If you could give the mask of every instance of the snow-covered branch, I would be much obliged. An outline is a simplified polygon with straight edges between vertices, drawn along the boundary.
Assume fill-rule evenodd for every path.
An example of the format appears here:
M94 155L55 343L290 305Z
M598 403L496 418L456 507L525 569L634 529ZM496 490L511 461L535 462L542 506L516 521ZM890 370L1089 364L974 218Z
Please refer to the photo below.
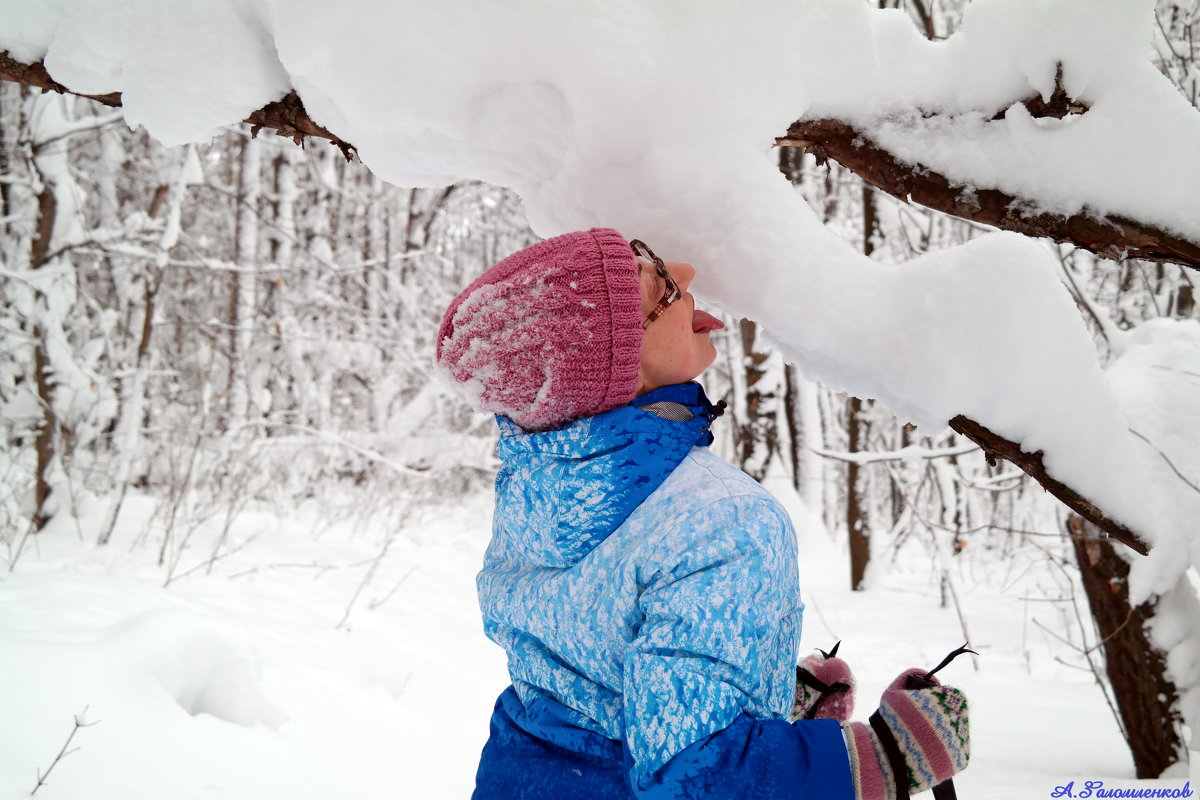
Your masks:
M339 148L348 161L355 153L355 147L312 120L296 92L292 91L280 99L269 103L251 114L244 120L251 125L251 134L255 135L263 128L273 129L278 135L290 138L298 145L307 137L314 137L326 139Z
M43 137L35 143L35 151L40 152L48 146L74 135L92 130L98 129L123 120L123 115L119 112L111 112L107 114L90 116L74 120L64 120L51 130L42 132Z
M1130 433L1134 436L1148 445L1156 452L1178 478L1194 492L1200 493L1200 486L1188 478L1172 460L1147 437L1135 430L1131 429Z
M988 455L990 461L999 456L1019 467L1049 492L1074 511L1084 517L1110 536L1125 544L1140 554L1147 555L1149 551L1147 544L1132 530L1107 515L1092 501L1047 473L1041 451L1027 453L1019 443L1008 440L969 418L959 415L950 420L950 427L978 444Z
M402 475L420 473L424 471L402 463L372 449L354 444L347 439L332 432L297 424L287 424L287 428L300 432L306 433L328 442L345 448L367 458L371 461L387 467Z
M271 129L278 135L288 137L298 144L308 137L327 139L341 150L348 160L356 152L354 147L311 119L298 95L293 90L280 99L267 104L249 115L244 121L251 125L251 132L254 136L263 128ZM122 107L121 91L98 95L76 93L54 80L41 62L26 64L11 58L7 51L0 51L0 80L6 80L46 91L53 91L62 94L72 94L90 99L111 107Z
M111 107L119 107L121 103L121 92L116 92L97 95L89 95L73 92L51 78L44 65L39 62L31 64L22 63L10 57L7 50L0 52L0 80L7 80L46 91L70 94L77 94Z
M972 443L944 448L928 448L915 445L911 445L892 451L868 452L845 452L828 450L817 448L809 448L820 456L832 459L861 465L875 463L895 461L904 461L958 456L978 450L980 445Z
M1200 243L1174 234L1146 222L1114 214L1098 214L1086 210L1073 216L1034 210L1041 206L1036 198L1020 196L994 188L957 182L921 163L908 163L872 141L868 133L839 120L826 118L794 121L777 145L810 148L818 157L836 160L868 183L900 199L965 219L1034 237L1046 237L1060 243L1068 243L1106 258L1121 260L1132 258L1176 263L1200 270Z
M1059 500L1115 539L1143 555L1148 554L1148 547L1137 534L1104 513L1092 502L1046 472L1042 452L1028 453L1018 443L1005 439L979 423L960 415L950 421L950 427L968 438L972 442L944 448L929 448L911 445L892 451L874 452L847 452L810 448L820 456L859 465L933 459L963 455L983 448L990 463L994 463L996 457L1004 458L1018 467ZM1010 473L1005 479L1015 477Z

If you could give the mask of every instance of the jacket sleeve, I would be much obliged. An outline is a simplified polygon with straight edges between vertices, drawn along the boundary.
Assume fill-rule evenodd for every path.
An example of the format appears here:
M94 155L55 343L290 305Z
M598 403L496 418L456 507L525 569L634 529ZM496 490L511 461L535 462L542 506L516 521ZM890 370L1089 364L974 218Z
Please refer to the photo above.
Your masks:
M671 798L756 799L853 798L847 752L839 725L831 720L790 723L780 717L790 708L796 639L802 607L799 600L794 535L786 515L769 498L728 496L698 509L665 535L655 550L638 603L644 619L624 658L624 709L630 788L640 800Z

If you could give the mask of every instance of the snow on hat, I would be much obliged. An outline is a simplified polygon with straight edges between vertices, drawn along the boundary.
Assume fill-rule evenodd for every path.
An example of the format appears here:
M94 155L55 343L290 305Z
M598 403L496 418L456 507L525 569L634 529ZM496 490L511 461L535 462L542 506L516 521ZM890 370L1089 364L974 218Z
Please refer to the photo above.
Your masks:
M506 416L528 430L546 430L573 419L594 415L627 404L636 396L643 329L639 272L629 243L614 229L598 228L550 238L509 256L482 274L452 301L443 318L436 345L437 365L451 384L474 408Z

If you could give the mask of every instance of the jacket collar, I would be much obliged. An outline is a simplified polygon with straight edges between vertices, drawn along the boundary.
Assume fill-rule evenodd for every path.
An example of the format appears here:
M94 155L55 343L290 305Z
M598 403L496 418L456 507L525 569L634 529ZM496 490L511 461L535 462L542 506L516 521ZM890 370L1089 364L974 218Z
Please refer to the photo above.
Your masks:
M496 480L496 530L532 561L549 566L569 568L616 530L680 463L692 447L712 444L711 422L723 412L723 404L712 405L697 382L663 387L636 398L627 406L571 422L547 432L527 432L505 417L497 418L502 433L497 449L503 465Z

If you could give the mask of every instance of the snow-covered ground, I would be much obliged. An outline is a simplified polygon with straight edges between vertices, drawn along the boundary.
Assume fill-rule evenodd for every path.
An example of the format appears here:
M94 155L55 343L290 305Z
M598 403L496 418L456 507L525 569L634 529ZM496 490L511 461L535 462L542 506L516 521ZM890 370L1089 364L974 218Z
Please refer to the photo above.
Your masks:
M479 494L451 506L426 508L404 517L400 497L394 515L357 516L348 510L301 508L284 516L261 508L240 517L229 540L232 553L204 572L216 531L196 531L170 585L158 560L162 524L149 522L154 502L141 496L129 504L111 544L97 548L71 524L59 524L29 543L14 572L0 579L0 798L27 796L68 737L76 714L95 724L79 730L37 797L100 800L216 798L467 798L494 699L507 683L503 655L481 635L473 582L490 530L490 496ZM955 781L962 798L1041 798L1070 781L1103 780L1105 787L1183 787L1186 773L1156 781L1135 781L1131 760L1094 679L1056 635L1080 639L1071 605L1053 599L1070 593L1070 583L1045 555L1061 549L1058 539L1040 539L1007 552L963 552L950 571L979 665L962 656L940 675L965 690L971 702L973 756L970 768ZM865 718L886 681L907 665L933 665L965 638L953 604L942 607L930 555L919 539L910 541L868 592L849 592L846 553L820 528L800 524L801 564L807 607L802 653L843 640L840 653L856 668L860 686L856 717Z
M486 539L490 509L481 497L433 520L415 516L396 537L342 627L338 625L387 537L388 523L358 531L352 521L325 525L313 511L285 518L250 513L238 522L233 545L255 538L204 576L203 569L163 586L165 570L157 566L158 541L132 546L145 529L149 502L131 510L109 547L81 542L74 530L61 528L41 537L0 585L0 797L27 796L73 727L72 716L88 708L86 719L99 722L75 734L76 752L57 765L38 798L296 798L469 797L473 762L486 738L488 713L506 682L503 655L482 634L474 599L474 576ZM184 556L182 569L205 562L213 540L196 535L193 560Z

